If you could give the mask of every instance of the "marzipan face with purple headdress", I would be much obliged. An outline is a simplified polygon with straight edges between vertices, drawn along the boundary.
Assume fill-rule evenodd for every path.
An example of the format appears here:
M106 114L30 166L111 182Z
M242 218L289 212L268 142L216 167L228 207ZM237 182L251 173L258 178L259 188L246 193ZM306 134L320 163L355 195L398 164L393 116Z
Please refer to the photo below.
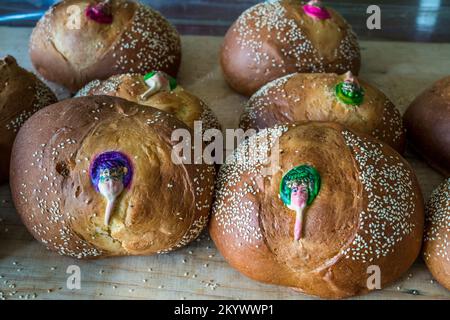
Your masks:
M90 171L91 181L95 187L98 192L99 190L98 185L101 180L105 180L108 176L107 172L109 171L109 175L114 178L118 178L120 176L125 189L130 185L132 179L133 173L131 162L128 157L124 154L120 152L116 151L109 151L100 154L95 157L91 165Z
M133 172L131 162L125 154L117 151L108 151L96 156L91 165L90 172L91 181L97 192L103 195L107 202L105 210L105 225L108 225L111 216L114 209L114 205L117 198L122 192L122 191L130 186L132 180Z

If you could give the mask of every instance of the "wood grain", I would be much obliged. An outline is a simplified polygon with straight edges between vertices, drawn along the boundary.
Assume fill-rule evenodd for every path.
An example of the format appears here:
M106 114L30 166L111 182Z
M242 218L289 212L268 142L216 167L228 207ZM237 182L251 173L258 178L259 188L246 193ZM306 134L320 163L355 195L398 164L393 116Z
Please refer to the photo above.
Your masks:
M130 257L91 261L78 261L49 252L32 238L22 225L13 207L8 186L4 185L0 190L0 298L11 299L290 299L300 300L313 298L295 292L288 288L261 284L246 278L228 266L206 233L190 246L170 254L150 257ZM380 87L403 111L413 98L426 86L446 74L446 70L450 70L450 60L442 58L450 56L450 44L421 44L394 42L362 42L363 64L362 77ZM236 128L245 99L231 91L223 80L217 61L218 52L222 39L217 37L184 36L183 41L184 58L179 79L180 83L204 99L212 108L225 128ZM420 258L405 276L390 287L355 299L450 299L450 293L433 280ZM31 29L0 27L0 55L13 54L24 67L31 68L27 52L27 42ZM417 173L425 198L429 197L431 190L439 184L443 178L412 153L408 153L407 157ZM81 290L69 290L66 286L67 277L66 270L69 265L78 265L81 269ZM60 98L68 96L64 90L56 88Z

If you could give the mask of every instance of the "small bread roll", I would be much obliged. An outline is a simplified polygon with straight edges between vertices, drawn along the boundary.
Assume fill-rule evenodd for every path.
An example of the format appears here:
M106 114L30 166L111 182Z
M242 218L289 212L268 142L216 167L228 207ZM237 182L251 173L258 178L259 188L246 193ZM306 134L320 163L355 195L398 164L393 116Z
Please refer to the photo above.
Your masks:
M32 73L20 67L17 63L14 57L8 55L0 60L0 182L5 182L9 176L9 168L11 151L15 137L19 129L23 124L33 113L46 106L55 103L57 99L52 91L40 80Z
M351 70L354 74L358 74L360 67L360 51L356 36L349 25L342 16L332 9L321 5L320 1L311 1L304 6L300 0L273 0L257 4L244 12L230 28L225 37L221 52L221 65L226 80L233 89L242 94L249 96L265 84L280 77L296 72L304 73L315 72L324 72L341 74Z
M345 75L329 74L292 74L273 81L263 87L250 98L241 117L240 126L244 129L262 129L279 124L309 120L314 121L331 121L340 123L352 129L371 135L388 144L402 154L405 147L406 136L400 112L388 98L379 90L364 81L358 79L349 72Z
M441 285L450 290L450 178L445 181L435 190L434 190L426 207L426 218L423 253L424 259L431 273Z
M291 287L307 294L327 298L344 298L364 293L379 286L384 287L400 277L413 263L419 254L423 235L424 212L422 195L415 175L409 164L391 147L369 136L330 122L307 122L264 129L243 142L221 168L216 185L215 201L210 226L210 234L220 252L231 265L250 278L263 282ZM378 266L380 282L370 280Z
M194 121L202 121L202 131L213 128L220 129L220 125L216 117L208 106L201 100L178 85L174 79L164 73L158 72L153 72L144 76L137 74L125 74L113 76L104 81L96 80L92 81L79 91L76 96L101 95L106 95L119 97L134 102L159 109L172 114L177 118L187 124L190 128L194 128Z
M407 138L411 141L413 146L427 162L427 163L446 177L450 177L450 76L440 80L435 83L416 98L409 107L404 116L404 120L407 131Z
M131 0L64 0L52 6L38 23L31 36L30 43L30 57L35 68L44 78L62 85L74 92L90 81L97 79L106 79L112 75L130 72L135 72L144 74L153 70L160 70L176 77L181 59L181 44L179 35L175 28L159 13L149 7Z
M167 252L183 246L195 239L207 224L212 198L215 171L214 166L203 164L177 164L173 161L172 147L179 142L171 141L172 131L178 129L191 130L182 122L169 114L151 107L139 105L119 98L104 96L92 96L65 100L42 110L29 119L18 134L12 153L11 178L11 192L18 213L33 236L52 250L64 255L80 258L132 255L147 255Z

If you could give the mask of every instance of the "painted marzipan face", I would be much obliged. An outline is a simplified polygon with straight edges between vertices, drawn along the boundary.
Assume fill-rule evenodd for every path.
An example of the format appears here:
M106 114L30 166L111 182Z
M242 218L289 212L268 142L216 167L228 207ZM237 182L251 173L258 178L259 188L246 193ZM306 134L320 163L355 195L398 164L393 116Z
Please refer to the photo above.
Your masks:
M292 208L302 208L306 206L307 198L307 189L305 185L303 184L297 184L296 182L296 184L292 186L291 193L291 203L289 207Z
M103 196L106 201L105 210L105 225L109 225L109 221L114 209L115 202L124 189L130 185L132 177L132 171L131 164L127 156L120 152L114 151L108 151L97 156L93 161L90 172L92 183L99 193Z
M331 16L327 9L322 5L321 1L315 0L311 1L310 1L305 5L303 7L305 14L314 19L323 20L329 19L332 17Z
M318 194L320 189L320 175L314 167L307 165L303 165L292 168L284 175L280 183L280 198L289 209L295 212L294 241L298 241L302 238L302 234L304 214L307 206L310 205Z
M161 91L165 91L170 92L176 88L177 84L176 80L165 73L158 71L153 72L149 73L144 76L144 81L148 87L148 90L141 95L139 99L144 100Z
M364 93L365 95L364 89L360 86L359 82L355 76L349 71L345 75L344 81L337 84L335 89L336 95L337 100L346 105L358 106L362 104L364 100Z

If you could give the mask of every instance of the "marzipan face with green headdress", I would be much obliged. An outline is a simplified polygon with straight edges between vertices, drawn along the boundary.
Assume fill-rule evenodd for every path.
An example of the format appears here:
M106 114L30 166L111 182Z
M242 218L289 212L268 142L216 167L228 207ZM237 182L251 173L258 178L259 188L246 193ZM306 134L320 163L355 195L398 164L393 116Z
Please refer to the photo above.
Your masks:
M302 238L304 213L307 207L312 203L319 193L321 181L319 173L314 167L307 165L302 165L294 168L287 172L283 177L280 183L280 192L279 190L280 197L284 204L291 210L295 211L295 221L293 233L294 237L294 241L298 241Z
M346 74L346 79L342 82L336 85L335 90L335 94L337 99L342 103L347 105L358 106L362 104L364 100L364 95L365 93L363 88L359 84L355 77L350 72Z
M153 71L144 75L143 79L148 88L144 93L140 95L140 100L145 100L151 96L161 91L171 92L176 89L177 85L176 79L163 72L159 71Z
M301 185L305 186L308 194L307 205L310 205L319 193L321 181L320 176L318 172L314 167L306 165L302 165L296 167L292 169L284 175L281 181L280 186L280 197L284 204L288 207L291 203L291 196L292 188Z
M157 80L157 77L160 82L159 78L163 78L167 80L165 81L168 81L168 91L172 91L173 90L177 87L177 83L176 79L163 72L156 71L152 71L144 75L144 82L148 83L146 82L151 79Z

